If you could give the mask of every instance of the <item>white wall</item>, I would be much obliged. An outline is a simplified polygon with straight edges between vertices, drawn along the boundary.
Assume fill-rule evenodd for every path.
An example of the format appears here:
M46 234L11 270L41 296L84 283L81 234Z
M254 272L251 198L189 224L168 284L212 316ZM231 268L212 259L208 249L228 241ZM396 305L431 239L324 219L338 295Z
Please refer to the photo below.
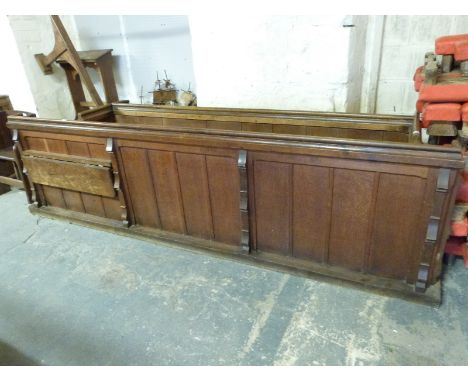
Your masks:
M217 16L62 16L63 21L77 49L114 48L116 78L121 99L139 102L140 85L144 86L147 104L151 101L149 93L158 70L161 76L165 68L179 88L186 88L189 82L197 94L199 106L247 107L413 114L417 94L413 89L412 77L417 66L422 65L425 52L434 50L434 39L442 35L468 32L468 16L295 16ZM43 75L34 58L34 53L49 53L53 46L52 27L48 16L11 16L10 22L24 68L24 72L14 51L11 36L0 21L0 25L11 45L7 50L12 59L9 68L0 70L3 77L0 92L10 94L16 108L32 109L31 97L24 76L25 71L39 116L54 118L73 118L74 112L63 72L58 66L51 77Z
M217 106L251 108L270 108L342 111L346 110L347 92L347 85L349 70L348 59L351 28L341 26L346 15L325 16L243 16L241 20L237 17L204 15L190 17L195 75L197 79L197 97L199 106Z
M74 109L70 94L67 86L64 72L58 65L54 64L54 72L50 75L44 75L37 63L33 54L41 53L48 54L54 48L54 37L50 17L46 16L9 16L9 21L17 43L24 70L26 74L37 109L38 116L49 118L62 118L73 119L75 115ZM65 16L61 18L70 37L78 50L80 47L73 18Z
M36 107L21 59L14 36L10 27L7 16L0 14L0 28L1 44L4 55L1 65L0 74L0 95L9 95L14 109L35 112L36 112Z
M160 79L164 77L165 68L169 78L175 83L178 88L187 89L190 84L192 90L197 90L193 70L190 31L187 16L74 16L75 21L80 40L81 49L85 50L98 49L113 49L115 73L120 98L129 100L135 103L140 103L140 90L143 85L145 98L144 102L152 102L152 95L147 92L153 90L157 71Z
M468 16L386 16L383 35L381 64L378 83L377 102L376 112L380 114L391 113L413 114L415 110L415 105L418 95L414 90L412 77L417 67L423 65L425 53L435 49L434 42L436 38L444 35L468 33Z
M120 99L126 99L139 104L140 86L144 88L145 102L151 102L151 96L148 92L153 90L157 70L161 79L166 69L170 78L174 81L178 88L187 89L190 82L192 90L197 90L193 70L189 28L187 16L60 16L77 50L106 49L113 49L115 75ZM48 54L53 48L54 42L52 25L49 16L10 16L10 25L15 37L23 64L32 92L39 116L49 118L74 118L74 110L63 70L57 64L52 75L44 75L37 64L33 54L40 53ZM104 95L95 71L89 70L102 99Z

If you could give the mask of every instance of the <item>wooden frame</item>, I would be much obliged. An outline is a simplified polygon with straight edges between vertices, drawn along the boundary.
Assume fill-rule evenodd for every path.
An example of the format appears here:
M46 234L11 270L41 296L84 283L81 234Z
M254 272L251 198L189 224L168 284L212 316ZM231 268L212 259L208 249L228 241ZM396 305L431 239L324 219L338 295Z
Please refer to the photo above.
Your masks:
M98 159L110 161L115 196L91 195L74 186L52 187L39 179L33 178L35 194L31 211L147 239L166 240L207 249L220 255L234 257L301 274L315 274L430 303L440 303L440 277L443 248L448 234L450 215L464 162L461 153L455 148L417 144L413 118L402 116L384 116L262 110L149 106L143 105L115 104L82 114L83 121L60 121L9 117L8 128L18 131L23 156L30 150L48 155L62 155L72 162Z

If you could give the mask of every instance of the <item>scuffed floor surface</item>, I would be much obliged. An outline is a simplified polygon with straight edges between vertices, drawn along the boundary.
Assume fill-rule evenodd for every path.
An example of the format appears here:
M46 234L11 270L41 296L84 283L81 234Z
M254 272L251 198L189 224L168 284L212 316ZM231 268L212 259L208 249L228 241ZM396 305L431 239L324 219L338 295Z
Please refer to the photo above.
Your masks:
M459 261L450 270L444 284L444 305L438 309L366 292L267 270L249 265L199 254L174 247L154 244L31 215L27 210L24 193L14 191L0 197L0 364L87 365L385 365L468 365L468 272Z

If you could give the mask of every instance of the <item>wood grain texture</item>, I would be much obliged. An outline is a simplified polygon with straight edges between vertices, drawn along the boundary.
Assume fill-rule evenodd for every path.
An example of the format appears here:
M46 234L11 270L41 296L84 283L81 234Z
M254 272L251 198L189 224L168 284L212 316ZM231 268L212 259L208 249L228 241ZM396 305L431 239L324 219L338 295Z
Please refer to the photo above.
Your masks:
M146 226L157 228L161 228L161 224L159 216L159 212L151 178L148 175L150 170L146 150L123 147L120 150L124 163L127 180L127 185L135 216L134 216L136 224Z
M256 229L256 241L257 249L261 251L289 254L291 250L290 237L291 189L291 165L280 163L261 161L256 161L254 165Z
M411 118L403 117L253 110L165 108L130 105L113 105L113 113L120 123L96 122L101 115L108 120L109 110L86 114L95 119L88 121L27 120L17 117L8 118L8 127L19 130L21 142L27 150L66 152L67 159L85 165L83 158L109 160L109 154L102 149L107 139L114 143L111 154L117 190L120 180L127 204L103 197L97 199L81 191L80 199L59 193L52 186L49 198L75 216L105 215L109 217L124 214L128 205L128 220L135 225L129 232L140 231L155 237L175 237L182 242L212 248L228 247L247 257L304 270L313 269L320 273L343 279L350 278L358 282L382 286L397 285L403 289L413 288L417 281L426 288L436 282L440 262L439 249L443 247L443 228L447 227L451 199L456 191L450 184L442 196L433 178L442 168L455 174L465 166L460 152L451 148L406 143L413 125ZM440 227L429 248L424 241L431 213L437 215ZM244 249L240 242L240 232L250 234ZM246 196L241 224L240 195ZM242 167L237 163L241 152L244 159ZM400 214L395 206L406 210ZM427 273L419 276L421 269Z
M191 235L207 239L214 239L213 221L211 209L210 195L208 183L206 163L204 155L177 153L176 155L180 186L184 208L187 231Z
M354 270L361 270L364 266L366 255L367 232L370 221L371 204L374 181L374 174L370 172L337 169L334 172L333 191L332 220L330 238L328 260L329 264L338 266Z
M325 261L328 249L329 231L331 215L332 189L332 173L330 169L323 167L319 167L300 165L294 165L293 170L293 251L294 256L321 262Z
M240 240L241 226L239 200L240 198L240 181L236 161L230 158L211 156L206 156L212 214L213 218L214 234L215 240L234 245L240 245Z
M172 232L183 233L187 232L185 224L184 210L182 202L176 158L173 152L149 150L148 155L150 166L150 175L153 181L155 191L155 195L158 203L162 228Z
M30 177L33 183L36 183L71 190L85 192L97 195L108 196L113 197L115 193L111 176L110 169L97 166L91 166L78 163L68 162L34 157L24 156L23 161Z
M375 217L373 221L373 228L369 269L372 273L388 277L406 280L410 272L414 271L409 254L413 249L413 241L416 235L416 229L424 198L424 180L415 177L387 174L382 174L379 181Z

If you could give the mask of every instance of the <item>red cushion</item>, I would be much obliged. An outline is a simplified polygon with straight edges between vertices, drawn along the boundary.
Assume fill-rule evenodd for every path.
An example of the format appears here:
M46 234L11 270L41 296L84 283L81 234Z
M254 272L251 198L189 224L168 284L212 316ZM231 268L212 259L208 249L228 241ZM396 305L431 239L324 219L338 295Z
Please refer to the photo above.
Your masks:
M457 34L459 35L447 36L440 37L435 41L436 49L436 54L451 54L455 55L455 59L464 61L468 58L457 58L456 56L461 54L462 56L465 52L466 48L465 46L468 42L468 34Z
M429 102L458 102L463 103L468 102L468 84L455 84L433 85L427 85L422 82L419 92L419 100Z
M455 60L459 61L463 61L468 60L468 40L466 41L461 42L457 44L456 43L454 56Z
M423 123L426 124L433 121L460 121L461 117L461 105L457 103L433 103L429 104L425 104L423 111Z
M464 103L461 110L462 118L462 119L464 122L468 122L468 103Z

